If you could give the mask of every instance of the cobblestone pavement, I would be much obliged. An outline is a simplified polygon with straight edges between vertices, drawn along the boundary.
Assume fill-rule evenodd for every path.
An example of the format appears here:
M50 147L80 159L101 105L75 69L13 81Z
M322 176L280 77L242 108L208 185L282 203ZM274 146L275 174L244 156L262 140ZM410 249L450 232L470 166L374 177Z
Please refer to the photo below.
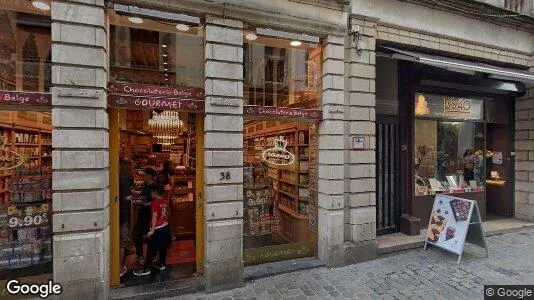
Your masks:
M467 244L460 265L456 265L456 256L436 248L412 250L376 260L335 269L321 268L295 272L261 279L248 283L242 288L211 294L200 293L176 297L172 299L408 299L483 299L483 284L534 284L534 230L527 230L522 232L495 236L487 238L489 246L489 258L486 258L484 250Z

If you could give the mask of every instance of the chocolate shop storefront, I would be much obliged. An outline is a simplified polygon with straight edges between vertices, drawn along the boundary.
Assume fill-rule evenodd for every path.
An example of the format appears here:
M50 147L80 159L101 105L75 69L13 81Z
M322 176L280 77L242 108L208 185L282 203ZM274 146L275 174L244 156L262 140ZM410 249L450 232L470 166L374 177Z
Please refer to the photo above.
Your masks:
M477 201L483 222L514 218L514 200L515 154L514 150L515 98L525 95L525 86L522 82L531 82L534 76L528 72L388 47L381 47L377 67L377 232L380 235L399 231L411 235L418 235L428 222L434 199L436 194L449 194ZM385 90L389 82L397 89L399 102L393 101ZM384 75L392 70L399 71L393 77ZM387 170L391 170L395 176L388 175ZM390 143L386 140L393 136Z

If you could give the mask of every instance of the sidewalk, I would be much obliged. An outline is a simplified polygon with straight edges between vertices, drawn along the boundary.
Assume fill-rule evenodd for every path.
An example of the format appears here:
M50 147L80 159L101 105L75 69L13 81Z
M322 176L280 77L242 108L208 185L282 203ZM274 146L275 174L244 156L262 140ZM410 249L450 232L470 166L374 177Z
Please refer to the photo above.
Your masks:
M529 229L521 232L487 237L490 258L486 258L484 249L466 244L463 257L459 266L455 265L457 256L436 248L412 250L372 261L334 269L319 268L260 279L246 284L243 288L212 294L199 293L166 299L408 299L483 299L483 284L534 284L534 229Z

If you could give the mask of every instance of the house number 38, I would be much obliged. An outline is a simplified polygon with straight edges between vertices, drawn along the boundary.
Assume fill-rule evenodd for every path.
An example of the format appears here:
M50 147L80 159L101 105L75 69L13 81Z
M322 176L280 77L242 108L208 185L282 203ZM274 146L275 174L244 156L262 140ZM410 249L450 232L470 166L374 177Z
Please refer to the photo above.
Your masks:
M231 178L230 172L221 172L220 175L220 180L230 180Z

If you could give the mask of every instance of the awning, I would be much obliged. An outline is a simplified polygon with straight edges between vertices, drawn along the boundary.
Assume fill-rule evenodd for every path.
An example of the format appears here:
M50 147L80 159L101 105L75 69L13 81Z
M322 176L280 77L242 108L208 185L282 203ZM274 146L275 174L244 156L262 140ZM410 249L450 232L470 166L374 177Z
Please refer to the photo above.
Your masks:
M504 80L527 83L534 83L534 73L515 69L499 67L487 64L467 61L444 57L403 50L390 47L380 47L394 52L393 53L392 58L413 61L424 64L446 69L453 72L472 73L478 72L487 74L489 78Z

